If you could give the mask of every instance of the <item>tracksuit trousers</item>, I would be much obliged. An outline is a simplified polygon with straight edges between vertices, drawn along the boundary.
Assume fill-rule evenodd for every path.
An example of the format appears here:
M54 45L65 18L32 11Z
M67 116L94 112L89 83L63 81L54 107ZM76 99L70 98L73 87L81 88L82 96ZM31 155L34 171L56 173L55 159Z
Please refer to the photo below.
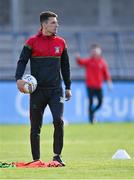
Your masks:
M31 125L30 136L31 148L33 159L33 160L37 160L40 159L40 134L43 121L43 114L46 107L48 105L52 114L53 118L54 131L53 138L53 150L54 154L59 154L60 156L63 146L63 137L64 133L63 126L63 111L64 105L63 96L63 92L62 88L52 89L45 89L37 88L37 90L30 95L30 121Z
M101 107L103 99L103 94L102 89L96 89L87 87L88 94L89 100L89 122L92 123L93 123L94 117L95 112ZM94 97L98 98L97 99L97 103L98 104L94 105Z

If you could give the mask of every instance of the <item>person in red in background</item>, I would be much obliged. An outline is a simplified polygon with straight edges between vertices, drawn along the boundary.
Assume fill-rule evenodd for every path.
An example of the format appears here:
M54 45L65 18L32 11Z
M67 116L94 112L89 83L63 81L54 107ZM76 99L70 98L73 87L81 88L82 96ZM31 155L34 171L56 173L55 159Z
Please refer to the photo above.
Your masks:
M102 50L99 44L94 44L92 46L91 44L90 56L86 58L81 58L79 54L77 54L76 58L77 62L79 65L84 67L85 69L86 83L89 100L89 122L93 124L95 120L94 117L96 111L101 107L103 100L103 93L102 89L103 81L107 81L109 90L113 89L112 88L112 82L111 77L109 72L108 67L105 60L102 56ZM93 102L94 97L96 97L98 101L97 105L94 105L94 100Z

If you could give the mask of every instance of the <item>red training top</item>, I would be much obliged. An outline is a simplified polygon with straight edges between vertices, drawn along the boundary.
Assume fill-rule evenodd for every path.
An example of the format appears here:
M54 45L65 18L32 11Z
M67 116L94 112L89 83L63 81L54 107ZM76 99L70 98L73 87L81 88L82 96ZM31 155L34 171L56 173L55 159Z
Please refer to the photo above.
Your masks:
M110 74L108 68L108 67L104 59L105 58L99 57L91 57L87 58L77 58L77 63L80 65L85 67L86 72L85 76L86 74L86 83L87 87L98 89L100 89L102 87L103 81L107 80L111 80Z
M16 80L21 79L24 73L27 64L30 59L30 66L31 74L36 78L38 83L38 87L43 88L49 89L60 88L61 86L61 75L62 75L66 89L70 89L71 84L70 75L70 69L69 58L68 56L66 43L64 39L58 36L54 35L50 36L46 36L40 31L38 34L31 37L27 40L23 48L17 65L16 74Z

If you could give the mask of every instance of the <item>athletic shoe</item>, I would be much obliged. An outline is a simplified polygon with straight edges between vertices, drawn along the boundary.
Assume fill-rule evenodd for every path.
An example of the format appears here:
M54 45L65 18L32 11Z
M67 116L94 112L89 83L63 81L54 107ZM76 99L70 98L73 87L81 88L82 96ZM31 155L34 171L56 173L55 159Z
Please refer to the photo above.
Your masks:
M63 166L67 165L63 162L63 161L59 155L57 155L53 157L53 161L57 161L58 162Z

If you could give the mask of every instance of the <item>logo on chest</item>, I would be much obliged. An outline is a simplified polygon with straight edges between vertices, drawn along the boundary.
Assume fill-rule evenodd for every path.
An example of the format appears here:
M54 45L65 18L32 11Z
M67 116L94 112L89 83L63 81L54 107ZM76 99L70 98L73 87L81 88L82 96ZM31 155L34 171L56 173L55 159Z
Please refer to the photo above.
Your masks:
M61 47L58 46L54 47L55 51L55 55L56 54L60 53L60 48Z

